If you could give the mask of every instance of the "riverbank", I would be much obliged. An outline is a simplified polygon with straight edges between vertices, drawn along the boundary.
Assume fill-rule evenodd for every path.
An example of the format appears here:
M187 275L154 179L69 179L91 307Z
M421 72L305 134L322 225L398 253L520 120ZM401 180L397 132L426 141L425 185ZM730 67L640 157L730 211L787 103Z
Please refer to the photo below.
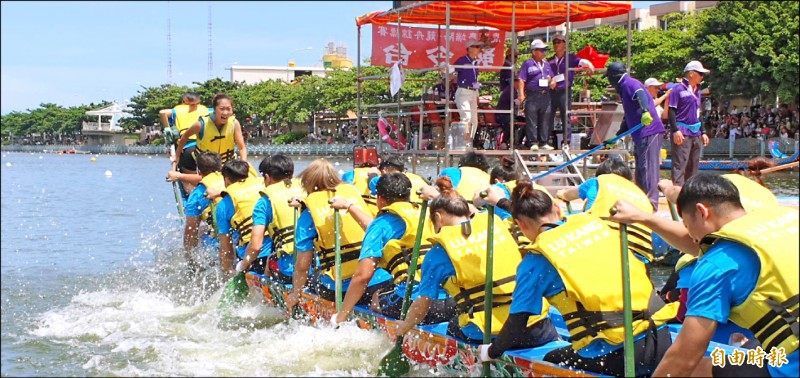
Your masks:
M144 146L100 145L91 146L85 145L3 145L1 151L16 152L65 153L69 151L76 153L107 154L167 154L167 146L156 146L148 145ZM359 145L349 143L335 143L331 144L284 144L278 145L248 144L248 152L252 155L260 155L280 153L291 155L322 156L352 156L353 149ZM756 138L744 138L736 139L732 146L729 139L713 138L703 151L705 157L725 159L731 156L731 147L733 152L732 156L739 159L760 156L771 157L767 147L768 143ZM794 139L789 139L787 143L781 142L780 149L784 154L790 155L794 153L797 146ZM670 152L672 146L668 141L664 141L663 148ZM773 140L781 141L777 138Z

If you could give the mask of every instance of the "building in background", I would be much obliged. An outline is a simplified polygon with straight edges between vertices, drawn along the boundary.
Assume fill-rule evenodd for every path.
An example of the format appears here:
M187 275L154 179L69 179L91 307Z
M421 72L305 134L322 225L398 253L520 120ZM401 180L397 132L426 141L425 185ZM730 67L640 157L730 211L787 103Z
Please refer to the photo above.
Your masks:
M322 65L308 66L296 66L295 60L289 60L286 66L252 66L234 65L229 68L230 72L230 81L236 81L243 82L247 84L255 84L259 82L271 80L281 80L287 82L292 82L303 76L315 76L324 77L327 71L335 68L348 69L353 67L353 62L347 55L347 48L342 42L337 45L333 42L329 42L324 49L321 61Z

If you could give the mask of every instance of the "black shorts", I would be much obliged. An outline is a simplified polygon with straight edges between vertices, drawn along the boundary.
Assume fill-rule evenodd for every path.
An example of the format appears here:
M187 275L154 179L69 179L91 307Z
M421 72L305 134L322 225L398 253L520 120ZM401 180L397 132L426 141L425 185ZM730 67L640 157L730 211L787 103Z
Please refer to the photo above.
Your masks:
M434 324L448 321L456 315L456 303L451 297L443 300L432 300L429 311L420 323L421 325L430 324ZM379 313L400 320L403 303L403 298L397 295L395 287L393 287L389 290L378 293L380 310Z
M184 148L180 155L178 167L180 170L189 171L193 173L197 171L197 165L195 160L194 153L196 149L195 145L188 147Z
M767 361L760 367L745 362L741 365L734 365L729 363L726 355L726 364L722 367L716 366L712 366L712 377L768 377L772 376L769 372ZM748 349L754 349L761 346L761 344L757 339L753 338L748 340L741 348Z
M249 269L249 270L258 274L263 275L265 271L265 267L267 266L268 258L266 257L260 257L253 261Z
M560 340L558 333L553 324L551 318L546 318L530 326L526 327L524 331L526 335L522 338L523 342L513 346L514 349L527 348L532 348L540 346L552 341ZM478 340L470 338L461 331L458 320L458 314L450 320L448 325L447 334L461 340L476 344L483 344L485 340Z
M606 375L623 376L625 371L624 364L624 346L602 356L594 358L582 358L571 345L548 352L543 360L553 363L572 367ZM634 343L634 352L636 364L635 371L636 376L650 375L661 360L672 343L669 327L664 327L655 332L648 330L646 336Z

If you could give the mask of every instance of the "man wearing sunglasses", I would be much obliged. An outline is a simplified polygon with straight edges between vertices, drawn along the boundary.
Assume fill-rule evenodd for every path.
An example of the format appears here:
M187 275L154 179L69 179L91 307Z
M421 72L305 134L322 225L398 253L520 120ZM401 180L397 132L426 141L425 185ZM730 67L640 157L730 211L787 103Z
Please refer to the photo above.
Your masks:
M707 147L709 140L700 120L700 112L702 108L702 100L699 86L703 79L704 75L710 72L698 61L691 61L685 66L683 79L678 85L674 87L669 97L669 121L672 144L672 180L675 185L683 185L685 181L697 173L700 159L701 144Z
M556 88L550 92L551 98L551 115L550 126L553 127L556 110L559 110L562 123L563 136L562 145L569 145L571 138L571 126L567 113L568 109L571 109L572 99L570 94L574 79L575 71L568 71L568 68L574 68L579 66L587 68L590 72L594 72L594 67L590 61L578 57L572 54L566 54L566 38L561 34L556 34L553 39L554 56L548 60L555 74ZM552 139L554 140L554 145L557 145L557 138L555 131L551 130ZM570 103L565 107L565 95Z

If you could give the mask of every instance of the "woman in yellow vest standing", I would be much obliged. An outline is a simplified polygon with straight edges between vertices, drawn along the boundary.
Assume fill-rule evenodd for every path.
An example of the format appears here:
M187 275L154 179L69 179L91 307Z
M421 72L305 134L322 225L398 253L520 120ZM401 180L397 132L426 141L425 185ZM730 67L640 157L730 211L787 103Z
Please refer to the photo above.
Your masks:
M560 209L547 194L533 188L529 181L519 181L512 194L511 213L525 235L534 242L517 269L518 285L513 297L513 312L525 317L546 314L542 296L560 311L568 328L572 345L548 352L544 357L546 361L608 375L620 376L624 374L624 334L620 234L596 216L584 213L572 215L563 223ZM636 375L649 374L657 365L671 343L671 335L664 321L675 316L677 304L667 305L657 296L642 264L630 264ZM481 345L481 359L485 361L500 356L515 337L514 330L505 328L491 345ZM513 327L516 323L509 322L507 327Z
M217 94L212 101L214 114L203 116L183 133L177 147L180 150L185 147L191 137L197 135L196 154L212 150L220 155L223 165L229 160L235 157L234 145L238 147L240 159L246 162L248 155L240 124L233 114L233 103L230 97L224 94Z
M430 202L430 216L437 234L428 240L434 245L427 254L423 265L418 299L411 305L405 321L397 323L397 335L403 335L424 318L428 311L432 300L442 286L455 300L458 313L450 322L447 333L451 336L471 343L482 343L486 316L484 309L484 291L486 276L486 252L488 233L488 212L481 212L470 219L470 210L466 200L455 191L448 177L440 177L436 183L441 194ZM492 336L497 335L508 318L515 286L515 268L521 260L516 244L506 228L494 227L494 259L493 263L494 285L492 304ZM535 347L559 338L545 310L544 315L526 318L519 329L520 337L515 340L514 347ZM498 217L494 222L501 223Z
M295 239L297 254L293 275L293 287L287 300L287 306L291 309L299 303L300 295L308 280L308 274L313 258L313 251L317 253L318 265L314 267L310 288L325 300L334 301L336 280L334 210L328 201L334 197L342 198L351 203L348 207L358 207L362 214L368 213L367 207L359 191L352 185L343 183L331 164L326 159L316 159L299 176L302 186L309 195L302 200L305 206L298 220L297 234ZM358 259L365 233L364 229L372 220L371 215L364 219L356 219L351 212L342 213L340 239L341 251L342 293L346 293L352 277L358 265ZM374 292L385 290L393 286L391 275L383 269L378 268L369 283L367 291L358 304L366 304Z

